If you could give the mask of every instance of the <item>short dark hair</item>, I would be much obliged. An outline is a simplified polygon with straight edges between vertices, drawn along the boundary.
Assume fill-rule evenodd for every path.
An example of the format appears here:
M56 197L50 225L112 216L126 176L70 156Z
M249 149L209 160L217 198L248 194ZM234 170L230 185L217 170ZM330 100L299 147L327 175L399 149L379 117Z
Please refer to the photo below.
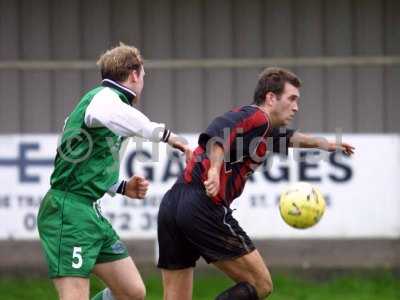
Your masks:
M301 88L301 83L298 77L293 73L287 70L282 68L275 68L267 68L263 70L259 76L259 78L254 94L254 104L258 105L262 105L265 101L265 96L268 92L272 92L279 96L283 92L286 81L291 84L297 88Z

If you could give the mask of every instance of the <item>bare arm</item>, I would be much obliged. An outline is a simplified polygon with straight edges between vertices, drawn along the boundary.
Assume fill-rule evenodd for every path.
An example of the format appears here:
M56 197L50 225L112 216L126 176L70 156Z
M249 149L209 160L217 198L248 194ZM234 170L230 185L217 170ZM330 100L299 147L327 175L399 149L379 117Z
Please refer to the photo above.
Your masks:
M210 148L211 148L208 156L210 160L210 169L208 170L207 179L204 184L206 191L209 196L215 196L218 194L220 183L219 177L221 168L224 161L224 150L222 146L217 143L213 143Z
M331 152L338 150L343 151L346 155L350 156L350 155L354 154L355 147L349 144L335 141L329 141L324 138L313 137L313 136L297 132L296 131L290 139L289 146L299 148L315 148Z

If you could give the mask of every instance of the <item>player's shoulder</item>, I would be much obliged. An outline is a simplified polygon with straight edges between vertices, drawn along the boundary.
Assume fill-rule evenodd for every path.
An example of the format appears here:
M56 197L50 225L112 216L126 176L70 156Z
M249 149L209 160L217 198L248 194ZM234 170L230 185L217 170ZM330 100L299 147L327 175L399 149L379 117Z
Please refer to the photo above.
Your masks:
M119 97L117 93L112 89L108 87L100 87L96 92L91 99L91 103L98 103L99 101L104 104L107 103L111 104L114 103L115 105L115 101L119 101L120 98Z
M101 87L97 93L96 93L95 97L102 97L115 98L119 98L118 93L111 88L109 87Z
M231 113L234 114L238 115L241 122L251 124L251 128L252 127L268 126L268 118L266 114L258 107L254 105L245 105L243 106L237 107L231 110Z

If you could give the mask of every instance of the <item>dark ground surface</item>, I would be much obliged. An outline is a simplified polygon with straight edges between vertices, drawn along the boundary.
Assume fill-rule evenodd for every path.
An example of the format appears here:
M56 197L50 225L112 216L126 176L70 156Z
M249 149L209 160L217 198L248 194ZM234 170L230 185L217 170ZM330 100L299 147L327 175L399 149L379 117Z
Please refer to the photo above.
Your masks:
M296 272L319 277L328 276L333 273L344 272L356 269L371 269L378 268L395 270L396 275L400 269L400 240L373 240L369 239L359 240L327 240L258 240L254 241L269 267L280 272ZM0 276L16 275L21 276L45 276L47 271L42 255L39 241L0 241ZM154 254L155 244L154 240L127 240L129 251L143 274L156 272ZM198 265L200 270L206 272L214 272L201 260Z

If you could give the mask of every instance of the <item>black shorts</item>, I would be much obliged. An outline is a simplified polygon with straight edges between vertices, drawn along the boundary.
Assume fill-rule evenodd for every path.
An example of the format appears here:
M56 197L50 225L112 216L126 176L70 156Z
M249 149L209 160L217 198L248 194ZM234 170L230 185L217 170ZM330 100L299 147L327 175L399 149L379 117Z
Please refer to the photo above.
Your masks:
M248 236L239 225L232 215L232 209L224 206L215 204L205 193L203 188L195 185L182 183L176 183L165 195L161 203L158 216L158 234L159 254L158 267L165 269L182 269L194 266L201 255L208 263L218 261L236 258L252 252L255 248L252 242Z

